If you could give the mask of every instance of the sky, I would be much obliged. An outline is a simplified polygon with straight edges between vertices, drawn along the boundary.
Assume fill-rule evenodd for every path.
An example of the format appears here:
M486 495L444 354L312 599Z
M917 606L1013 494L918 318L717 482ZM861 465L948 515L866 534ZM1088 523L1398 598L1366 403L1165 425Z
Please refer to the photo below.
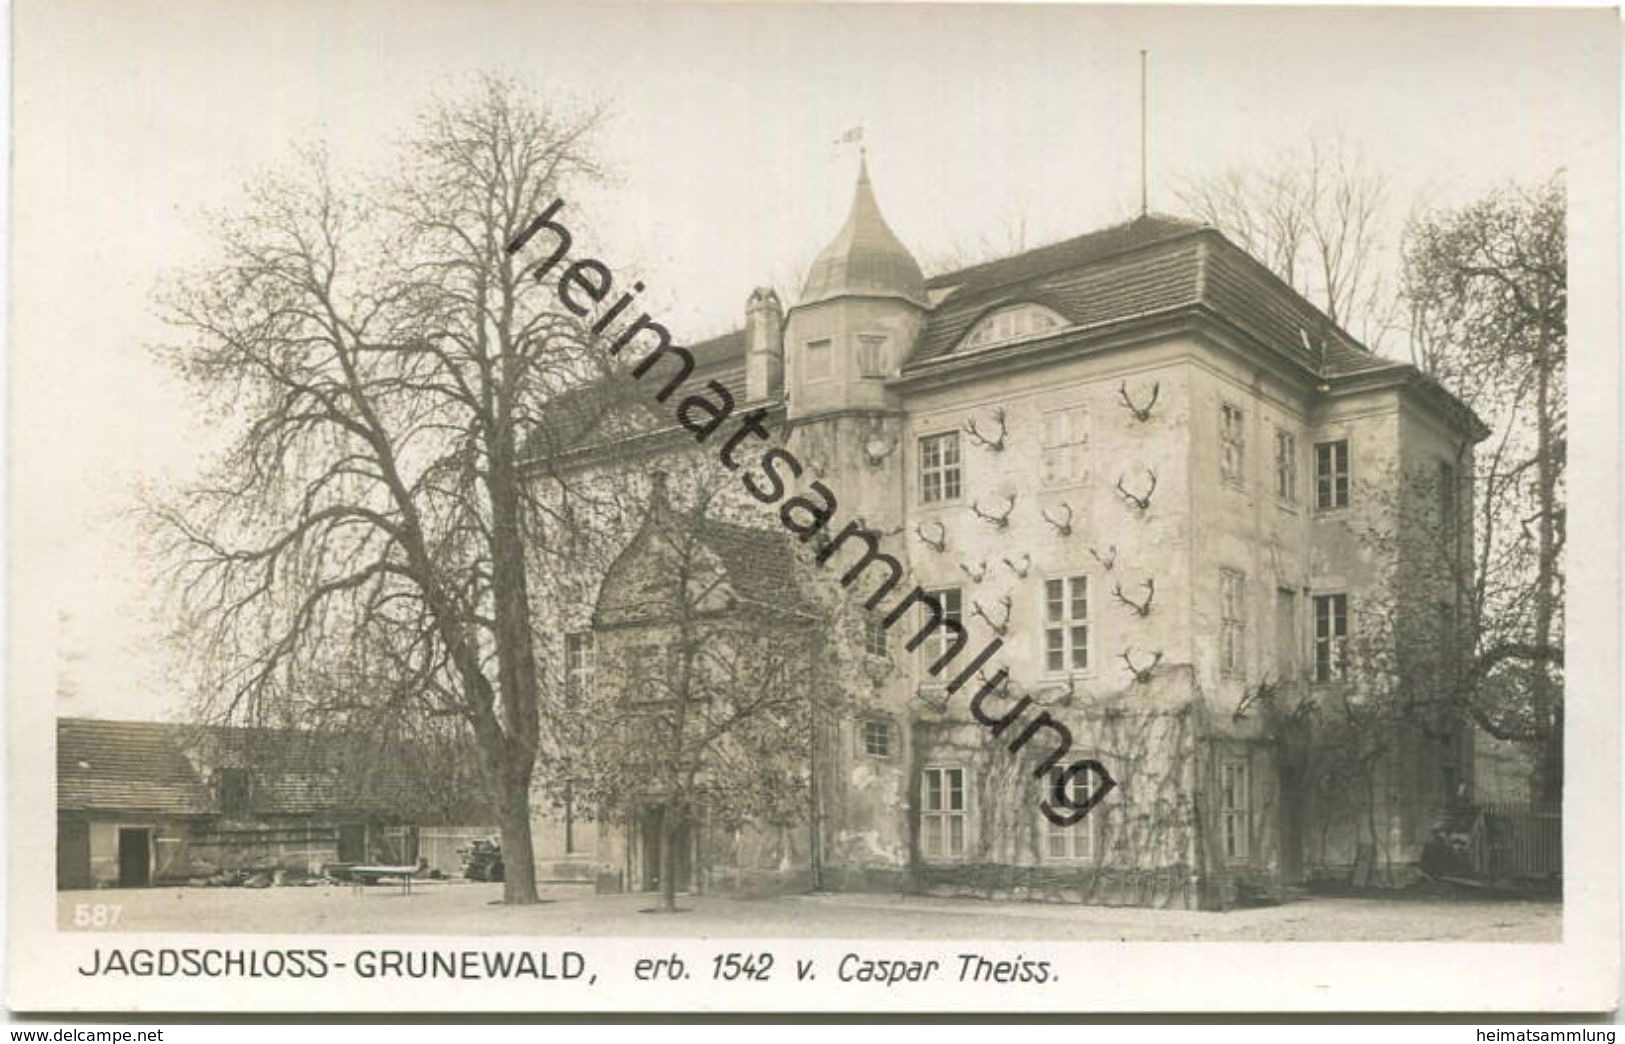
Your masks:
M607 104L610 114L598 144L614 178L578 202L596 254L618 272L638 271L667 325L694 339L737 327L752 286L790 284L842 224L857 160L836 138L862 125L876 194L891 226L925 264L985 241L1003 242L1020 214L1031 246L1131 218L1139 207L1139 50L1150 52L1148 182L1151 209L1178 213L1175 185L1333 136L1352 142L1389 181L1395 200L1457 205L1510 181L1541 181L1560 167L1595 173L1612 153L1615 21L1610 11L1148 8L1036 6L562 5L523 3L140 3L26 0L15 7L9 403L11 694L62 714L149 718L177 715L180 689L158 648L162 623L127 513L138 488L184 481L210 447L211 432L149 349L166 338L151 296L165 276L208 257L203 212L236 205L245 180L287 161L299 142L326 141L336 164L358 176L384 171L416 112L437 95L454 97L483 72L510 76L559 104Z

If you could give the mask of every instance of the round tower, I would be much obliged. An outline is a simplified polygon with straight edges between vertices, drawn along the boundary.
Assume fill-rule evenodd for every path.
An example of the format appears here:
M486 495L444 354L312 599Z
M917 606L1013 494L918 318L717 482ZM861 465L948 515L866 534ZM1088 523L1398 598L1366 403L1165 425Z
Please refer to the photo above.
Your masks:
M851 410L896 408L895 396L885 390L885 380L896 375L919 335L928 305L924 279L917 261L888 226L876 201L864 158L860 168L850 211L843 228L812 264L799 299L789 312L784 339L791 420Z

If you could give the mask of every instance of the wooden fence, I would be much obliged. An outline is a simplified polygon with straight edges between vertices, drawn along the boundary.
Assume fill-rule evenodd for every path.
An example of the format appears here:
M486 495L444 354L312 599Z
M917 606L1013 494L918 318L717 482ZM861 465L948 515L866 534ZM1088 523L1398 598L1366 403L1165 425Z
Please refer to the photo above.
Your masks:
M1513 803L1487 803L1479 806L1481 815L1473 846L1474 870L1490 879L1542 878L1562 875L1562 817L1559 808Z
M490 837L498 832L495 827L421 827L418 832L417 857L427 861L429 868L441 871L450 876L461 876L462 858L459 849L468 847L474 840Z

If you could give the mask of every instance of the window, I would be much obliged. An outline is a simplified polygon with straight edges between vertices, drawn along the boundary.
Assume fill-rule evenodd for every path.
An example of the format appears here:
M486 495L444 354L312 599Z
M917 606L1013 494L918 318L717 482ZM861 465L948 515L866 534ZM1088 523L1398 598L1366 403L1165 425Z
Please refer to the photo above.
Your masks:
M594 637L591 631L568 633L565 640L566 696L573 701L591 695L595 671L596 654Z
M859 375L864 378L878 379L887 376L888 361L886 357L887 338L883 335L864 334L858 336L858 361Z
M870 655L884 657L889 655L888 631L880 618L871 613L864 618L864 629L865 651Z
M1457 525L1457 492L1458 488L1455 465L1451 462L1441 460L1438 464L1438 474L1437 478L1440 526L1443 534L1451 534Z
M583 814L576 806L574 798L574 780L565 780L563 798L564 836L564 851L566 856L581 854L590 851L583 836L587 832L576 828L591 821L590 816Z
M919 442L919 460L921 499L924 504L956 500L961 496L961 460L959 431L952 431L921 438Z
M1244 665L1245 605L1245 579L1242 573L1229 569L1220 569L1220 651L1221 673L1229 675L1238 675L1242 673Z
M1239 407L1230 403L1222 403L1220 416L1221 462L1221 477L1225 482L1240 485L1244 483L1244 415Z
M1044 593L1044 660L1046 673L1063 673L1089 670L1089 585L1087 575L1046 579Z
M216 774L217 796L221 812L225 816L246 815L251 809L251 785L249 771L243 768L220 768Z
M965 770L961 768L937 768L924 769L922 793L921 852L927 858L956 858L964 855L966 848L966 811Z
M1277 499L1284 504L1295 504L1297 500L1297 461L1296 436L1291 432L1278 428L1275 433L1275 482Z
M890 721L881 719L870 719L862 722L861 729L861 739L863 752L868 756L880 758L889 758L891 754L892 727Z
M681 682L681 666L676 645L654 643L639 643L625 647L624 660L626 673L633 684L626 691L625 698L637 705L659 704L673 699L680 694L676 691ZM702 698L704 694L696 694L696 698Z
M938 661L951 647L954 633L947 623L962 623L962 597L959 588L947 588L923 592L926 598L941 611L941 624L933 628L919 647L922 667L927 669ZM922 606L921 613L921 628L932 622L934 616Z
M1348 669L1348 619L1347 596L1343 594L1314 595L1314 647L1315 681L1329 682L1346 679Z
M1086 480L1089 473L1088 444L1088 416L1086 408L1081 406L1045 412L1042 416L1042 483L1046 486L1066 485Z
M1316 481L1316 506L1320 511L1347 507L1349 502L1349 460L1347 439L1316 443L1315 477Z
M831 342L828 338L808 342L806 349L806 380L810 382L829 379L832 373L831 350Z
M1219 816L1220 840L1224 857L1230 859L1246 858L1249 850L1250 803L1248 763L1244 760L1224 760L1219 764Z
M1040 818L1044 833L1044 854L1047 859L1065 860L1091 858L1094 854L1094 832L1099 815L1091 814L1068 826L1058 826L1041 814ZM1075 775L1068 781L1069 798L1076 806L1080 806L1089 798L1088 772ZM1052 770L1048 795L1053 795L1055 786L1060 782L1063 769Z
M1299 679L1301 661L1299 639L1297 593L1289 588L1277 588L1275 610L1276 667L1278 676L1282 681Z
M1035 304L1023 304L997 311L988 315L977 324L965 338L961 345L971 348L1000 343L1040 333L1066 325L1066 321L1052 310Z

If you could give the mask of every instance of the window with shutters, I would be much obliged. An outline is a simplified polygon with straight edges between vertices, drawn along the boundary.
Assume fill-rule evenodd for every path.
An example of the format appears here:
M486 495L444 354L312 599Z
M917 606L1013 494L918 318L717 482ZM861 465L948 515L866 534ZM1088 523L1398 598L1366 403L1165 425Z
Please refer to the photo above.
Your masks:
M1041 423L1041 482L1047 488L1083 483L1090 476L1088 414L1086 407L1077 406L1044 412Z

